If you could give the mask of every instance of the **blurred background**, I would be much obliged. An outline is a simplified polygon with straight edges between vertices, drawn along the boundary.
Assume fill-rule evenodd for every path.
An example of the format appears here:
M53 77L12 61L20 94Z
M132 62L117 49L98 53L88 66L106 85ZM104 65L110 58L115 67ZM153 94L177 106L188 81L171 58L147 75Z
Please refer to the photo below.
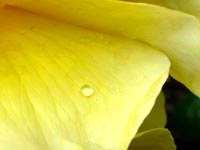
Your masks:
M174 138L175 142L177 146L177 150L181 150L185 149L192 150L200 150L200 146L195 148L195 145L200 145L200 99L194 95L187 89L181 84L176 81L170 77L164 86L163 89L166 99L167 121L166 129L167 127L171 132Z

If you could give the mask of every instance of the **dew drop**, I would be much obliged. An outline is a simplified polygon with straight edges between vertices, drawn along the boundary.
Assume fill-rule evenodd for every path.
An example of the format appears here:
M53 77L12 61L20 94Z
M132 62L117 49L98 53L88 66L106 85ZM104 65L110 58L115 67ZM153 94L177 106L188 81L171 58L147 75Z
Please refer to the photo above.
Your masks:
M93 95L94 93L94 89L89 85L83 85L81 88L81 94L86 97L89 97Z

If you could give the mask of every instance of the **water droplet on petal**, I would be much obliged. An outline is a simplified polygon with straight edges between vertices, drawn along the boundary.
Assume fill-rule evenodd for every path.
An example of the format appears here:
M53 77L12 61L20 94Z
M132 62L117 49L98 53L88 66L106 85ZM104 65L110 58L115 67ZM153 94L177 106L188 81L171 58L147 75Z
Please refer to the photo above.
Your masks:
M94 93L94 89L89 85L83 85L81 88L81 94L86 97L89 97L93 95Z

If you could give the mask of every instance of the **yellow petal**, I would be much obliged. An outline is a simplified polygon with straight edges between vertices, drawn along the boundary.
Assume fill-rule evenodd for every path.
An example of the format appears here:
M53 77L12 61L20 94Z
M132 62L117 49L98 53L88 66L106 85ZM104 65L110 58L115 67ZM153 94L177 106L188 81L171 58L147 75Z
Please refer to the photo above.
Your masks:
M170 8L174 7L173 8L177 7L177 0L120 0L123 1L132 2L143 3L152 4L166 7Z
M47 14L74 24L110 33L114 35L119 34L132 39L138 39L149 44L165 53L170 59L172 63L171 70L171 74L174 78L183 83L196 94L200 97L200 68L198 64L200 64L200 24L198 20L191 16L186 14L161 7L151 5L111 0L75 0L71 1L67 0L36 0L32 1L22 0L7 0L10 5L21 7L40 14Z
M176 4L178 6L173 8L176 9L177 9L182 11L193 15L199 18L197 19L200 19L200 1L198 0L189 0L191 1L185 0L177 0Z
M200 1L198 0L126 0L124 1L136 2L152 4L158 5L174 9L182 11L186 13L188 13L197 17L200 18Z
M168 75L169 67L169 61L163 54L143 43L134 40L130 40L123 37L108 35L96 32L46 19L18 9L8 7L0 11L0 92L0 149L5 149L11 145L17 149L27 149L33 145L38 149L42 150L47 149L56 150L60 149L89 150L94 150L113 149L122 150L126 149L144 119L150 111L160 90Z
M149 114L145 119L140 127L138 132L140 132L150 130L156 128L164 128L166 123L167 118L166 118L165 101L164 93L161 92L157 98L155 103L150 113Z
M175 150L176 148L176 147L170 133L167 129L161 128L159 129L155 129L144 132L142 132L136 135L136 136L133 140L130 146L129 150L163 150Z

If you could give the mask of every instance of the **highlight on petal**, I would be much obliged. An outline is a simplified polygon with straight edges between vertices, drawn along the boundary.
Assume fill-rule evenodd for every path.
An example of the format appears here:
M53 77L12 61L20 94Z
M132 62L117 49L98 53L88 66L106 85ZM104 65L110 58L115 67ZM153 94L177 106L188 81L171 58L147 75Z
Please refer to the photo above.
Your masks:
M136 136L133 140L129 148L129 150L163 150L175 150L176 148L176 147L169 131L166 129L158 128L160 129L155 129L143 132L140 133L136 135Z
M165 107L165 98L164 93L161 92L157 98L155 103L151 111L145 119L140 127L138 131L139 132L145 131L157 128L164 128L166 124L167 118Z
M6 7L0 10L0 100L0 149L12 148L21 149L35 149L42 150L47 149L56 150L60 149L91 150L98 150L113 149L122 150L127 149L130 142L135 135L139 127L152 108L164 82L168 76L170 62L165 55L147 45L136 40L127 39L123 37L105 34L66 24L56 21L52 21L22 10L10 7ZM14 147L10 147L12 143Z
M126 2L114 0L75 0L71 1L67 0L59 0L55 1L43 0L36 0L32 1L22 0L7 0L8 5L10 5L24 8L39 14L43 14L75 24L88 28L106 32L115 35L122 35L132 39L137 39L147 43L165 53L169 58L171 62L171 75L176 79L187 86L191 91L200 97L200 68L198 64L200 64L200 55L199 51L200 47L200 25L199 21L191 15L157 6L139 3Z

